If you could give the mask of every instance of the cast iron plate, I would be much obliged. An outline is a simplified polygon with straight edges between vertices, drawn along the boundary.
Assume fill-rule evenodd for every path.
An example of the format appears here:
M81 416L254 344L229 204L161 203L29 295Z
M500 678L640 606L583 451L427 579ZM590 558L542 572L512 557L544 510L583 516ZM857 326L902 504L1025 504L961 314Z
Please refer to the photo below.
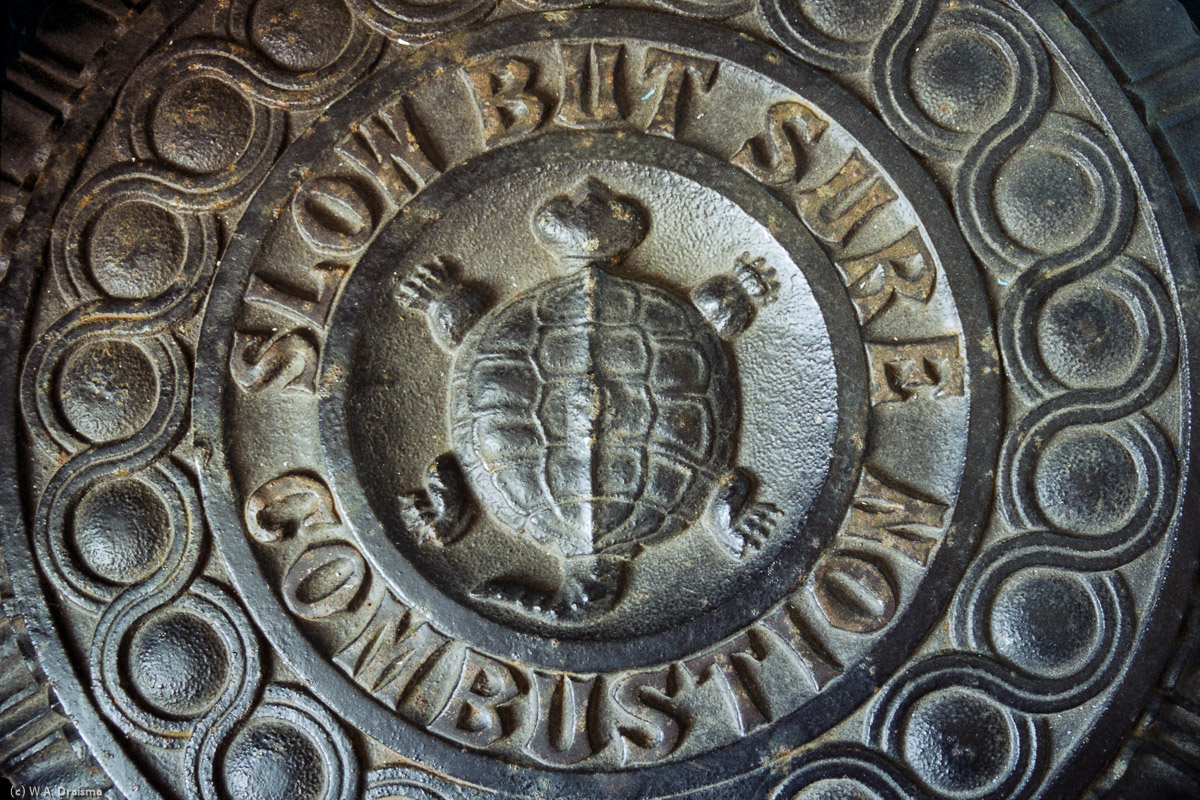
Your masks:
M469 800L488 798L1047 798L1197 791L1197 622L1185 619L1196 578L1198 494L1188 477L1195 450L1200 284L1186 213L1195 212L1198 39L1167 2L1064 5L993 0L659 0L611 6L516 0L248 0L123 5L95 0L55 17L13 70L5 99L3 554L7 565L0 756L14 784L124 797Z

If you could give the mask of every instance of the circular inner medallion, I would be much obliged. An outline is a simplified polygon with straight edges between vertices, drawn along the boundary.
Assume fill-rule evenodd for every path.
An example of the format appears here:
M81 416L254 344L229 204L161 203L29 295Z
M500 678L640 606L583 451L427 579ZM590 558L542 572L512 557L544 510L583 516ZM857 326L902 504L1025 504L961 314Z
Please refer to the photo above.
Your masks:
M852 432L866 405L867 374L854 315L826 255L766 190L729 164L651 137L558 134L478 159L430 187L417 203L437 216L404 212L380 234L355 271L334 319L326 362L349 377L332 386L323 411L327 460L342 492L365 494L376 519L353 516L362 529L381 528L385 536L359 539L400 591L413 592L422 576L435 614L474 629L471 640L501 648L510 628L560 639L611 642L647 661L684 653L700 635L713 639L750 621L810 563L846 505L853 484L828 472L833 461L856 462ZM473 624L471 613L448 614L438 592L507 627L495 630ZM530 641L529 657L552 659L563 643ZM720 607L719 617L694 633L678 627ZM349 450L354 469L340 469Z

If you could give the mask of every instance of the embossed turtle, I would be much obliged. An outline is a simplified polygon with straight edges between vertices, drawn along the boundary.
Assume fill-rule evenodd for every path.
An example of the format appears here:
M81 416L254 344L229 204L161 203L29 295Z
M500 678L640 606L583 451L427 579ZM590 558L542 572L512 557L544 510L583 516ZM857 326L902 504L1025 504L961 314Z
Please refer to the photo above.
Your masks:
M433 460L424 489L400 497L402 519L421 541L432 546L449 545L474 524L476 498L486 506L495 520L564 556L564 575L558 587L532 586L515 575L487 583L478 593L558 617L579 618L610 609L619 599L629 562L647 546L700 523L733 559L761 546L780 512L772 505L752 501L757 482L747 469L731 468L739 421L739 401L729 341L751 327L759 307L774 300L779 289L774 270L744 254L731 271L701 283L685 298L673 290L618 274L616 267L647 235L650 216L634 199L618 196L594 178L586 180L571 193L550 199L533 217L532 225L543 246L560 257L566 272L492 309L482 289L456 279L451 261L442 258L418 267L396 284L395 297L402 306L423 311L436 341L452 355L449 419L453 451Z

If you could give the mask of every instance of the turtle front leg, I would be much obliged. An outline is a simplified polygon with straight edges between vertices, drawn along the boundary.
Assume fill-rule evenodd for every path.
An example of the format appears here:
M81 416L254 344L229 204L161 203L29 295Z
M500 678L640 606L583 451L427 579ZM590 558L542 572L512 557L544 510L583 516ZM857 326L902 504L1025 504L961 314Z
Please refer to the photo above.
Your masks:
M749 550L760 549L773 532L774 528L782 514L781 510L773 504L750 500L757 487L757 481L747 469L738 468L725 475L721 481L709 509L710 527L717 541L730 556L739 560L745 557Z
M753 322L759 308L776 300L780 286L775 269L767 266L764 258L751 259L749 252L740 256L733 270L728 273L714 277L696 287L691 294L694 305L726 340L733 339L749 328Z
M394 291L394 297L401 306L418 310L425 314L431 331L440 346L451 353L455 350L467 333L486 312L489 304L486 294L481 288L460 281L453 276L453 263L447 258L437 258L432 261L418 266L398 283Z
M426 488L399 496L401 520L416 535L418 543L444 546L453 543L467 532L474 518L474 507L464 477L454 456L449 454L442 454L430 465L426 479Z

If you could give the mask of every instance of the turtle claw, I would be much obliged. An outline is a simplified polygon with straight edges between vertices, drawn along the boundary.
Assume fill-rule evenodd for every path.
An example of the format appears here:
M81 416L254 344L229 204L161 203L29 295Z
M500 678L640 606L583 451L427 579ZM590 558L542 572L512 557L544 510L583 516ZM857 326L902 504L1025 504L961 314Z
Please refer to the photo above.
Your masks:
M456 349L466 334L485 313L488 305L487 297L480 288L459 281L452 275L456 268L449 258L440 257L419 265L396 285L393 294L397 302L403 307L420 311L426 316L430 329L441 346L449 351Z
M745 252L739 257L734 270L734 276L745 292L758 307L777 300L780 286L775 268L766 265L766 260L762 257L751 259L749 252Z
M727 475L722 481L710 507L711 527L717 541L730 556L740 560L751 551L761 549L772 534L783 512L777 506L763 502L751 502L749 498L756 489L757 481L749 471L743 468L738 468Z
M771 535L778 520L782 516L782 512L777 506L767 503L754 502L750 503L737 523L729 530L728 550L739 558L744 557L748 550L760 550Z
M472 504L464 478L454 457L447 454L436 459L430 467L426 482L426 489L405 494L398 497L401 521L416 537L419 544L443 546L453 543L467 532L474 517Z
M745 251L739 258L730 272L712 278L697 286L692 292L693 303L724 339L732 339L744 332L753 324L759 308L775 301L778 297L780 286L776 270L768 266L762 257L752 259L749 253Z
M395 296L402 305L424 311L434 302L448 293L452 283L443 259L436 259L431 262L419 265L410 274L400 281L395 290Z

